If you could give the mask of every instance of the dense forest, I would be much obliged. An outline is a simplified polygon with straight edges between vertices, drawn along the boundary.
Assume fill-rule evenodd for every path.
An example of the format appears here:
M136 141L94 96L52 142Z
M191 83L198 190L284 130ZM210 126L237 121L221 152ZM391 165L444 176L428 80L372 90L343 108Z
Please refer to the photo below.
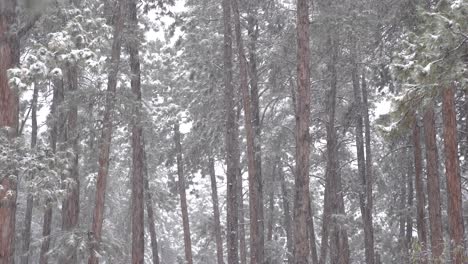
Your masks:
M468 4L466 0L51 0L0 0L0 264L56 263L167 264L297 264L468 263L467 236L463 227L468 224Z

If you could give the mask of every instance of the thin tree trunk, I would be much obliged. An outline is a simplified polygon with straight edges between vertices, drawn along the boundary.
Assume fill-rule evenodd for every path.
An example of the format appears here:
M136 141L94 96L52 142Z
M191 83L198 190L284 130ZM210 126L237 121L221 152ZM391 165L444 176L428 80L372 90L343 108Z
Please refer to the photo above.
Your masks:
M212 198L213 204L214 227L217 253L217 264L224 264L223 255L223 245L221 233L221 228L220 217L217 187L215 169L215 165L214 158L210 156L209 161L209 171L211 183Z
M109 170L109 163L110 149L112 138L112 116L115 106L115 98L121 51L121 44L122 40L121 31L122 33L124 19L122 14L124 7L123 0L118 1L117 13L114 16L114 24L113 40L111 54L111 64L107 85L106 103L104 111L103 126L99 150L99 167L96 186L95 205L93 213L93 221L92 228L93 234L88 262L90 264L98 264L98 259L96 254L99 250L99 245L101 241L102 231L102 227L104 212L105 196L107 181Z
M18 98L16 92L8 86L7 70L18 64L19 56L19 48L17 36L11 32L15 30L11 27L16 23L16 0L2 0L2 4L0 4L0 38L6 38L0 40L0 128L6 127L9 128L9 138L16 138L18 126ZM0 201L2 201L2 206L0 206L0 264L9 264L14 262L15 225L17 190L16 179L11 179L9 175L16 175L16 168L3 168L9 170L4 172L7 175L0 175Z
M249 190L250 234L250 264L264 263L264 241L263 218L263 198L260 203L261 196L261 179L258 179L259 175L255 154L255 131L252 123L253 117L251 105L251 100L248 85L248 79L247 62L245 56L240 23L240 17L237 0L232 0L231 3L234 14L235 33L237 45L240 71L240 89L242 97L247 145L248 174Z
M368 103L368 94L366 80L365 76L364 71L362 75L362 80L361 84L363 101L362 108L364 120L365 136L365 143L366 165L365 183L366 205L366 218L365 229L367 229L366 236L367 245L369 253L369 257L374 263L374 240L373 217L373 166L371 144L371 136Z
M438 163L437 148L436 135L434 111L434 104L430 103L425 109L424 118L424 135L426 149L427 169L427 185L428 199L429 218L432 258L434 263L441 263L442 261L441 257L443 252L444 247L442 225L441 208L440 187L438 169Z
M263 196L262 163L261 136L260 111L260 102L258 82L257 55L256 57L257 50L256 45L259 33L258 26L258 22L256 16L258 2L255 0L252 3L252 12L248 18L248 34L250 39L248 45L250 73L250 88L252 115L252 121L254 132L253 142L254 146L254 157L256 165L255 170L255 187L257 195L258 233L258 240L259 248L257 253L263 255L258 258L258 263L262 263L264 256L264 245L265 241L263 229L264 230Z
M78 84L78 69L77 65L68 65L66 68L69 96L69 106L66 121L67 119L67 132L65 138L68 147L71 147L73 154L73 159L70 172L67 176L62 173L62 181L63 187L66 191L66 195L62 203L62 231L73 232L79 226L79 189L80 185L79 178L79 170L78 166L79 160L79 146L78 117L78 100L77 96ZM67 244L65 252L60 257L60 262L73 264L77 262L76 244ZM72 237L72 234L66 234L71 237Z
M235 92L232 82L232 44L231 9L229 0L222 0L223 18L223 46L224 85L225 87L224 101L226 108L226 132L225 136L227 179L227 231L227 244L228 264L236 264L239 262L238 249L238 187L238 181L240 165L239 155L237 155L239 146L238 139L238 128L236 120L236 115Z
M448 201L449 234L451 245L451 257L452 263L457 264L464 263L464 248L464 231L462 199L461 188L461 182L459 170L458 158L456 113L455 104L455 89L453 86L443 90L443 109L444 131L444 140L446 176Z
M314 264L318 264L318 256L316 243L316 239L314 223L314 213L312 207L312 203L311 199L309 199L308 212L308 235L309 241L310 255L311 263Z
M409 254L409 250L411 246L412 242L413 230L413 220L412 216L413 206L414 195L413 178L414 173L413 170L413 160L410 154L408 152L407 156L408 160L407 173L407 201L406 220L406 253Z
M57 150L57 143L63 144L65 141L65 133L66 117L62 109L61 110L64 100L64 93L63 80L61 76L54 80L54 89L53 100L51 108L52 127L51 136L51 148L54 154ZM53 211L52 206L53 204L51 199L47 199L45 202L45 208L43 220L43 229L42 234L43 240L41 245L40 258L40 264L48 264L48 253L50 246L50 239L52 220Z
M153 207L152 193L149 186L148 163L146 149L145 148L143 153L144 157L144 183L145 199L147 212L149 232L151 241L152 257L153 264L160 264L158 253L158 246L156 234L155 221ZM146 145L145 143L142 144Z
M296 168L295 181L294 216L294 264L307 264L309 257L308 220L309 202L310 198L309 187L309 165L310 143L309 125L310 125L310 65L309 16L309 4L307 0L298 0L296 8L297 12L297 85L298 89L297 96L297 107L295 112L296 126L295 136L296 142Z
M239 247L240 263L242 264L246 264L247 262L247 247L245 229L245 216L244 205L243 184L243 180L241 172L241 169L238 169L237 178L237 185L238 193L237 191L238 203L238 209L239 215L238 213L239 221L238 225ZM237 154L234 155L240 156L239 155L238 151L240 151L239 147L237 150ZM236 120L238 120L237 117Z
M177 157L178 186L180 198L182 218L183 222L184 240L185 255L186 263L193 264L192 250L190 229L188 212L188 208L186 194L186 187L185 178L183 170L182 150L181 143L181 137L179 129L179 125L177 122L174 126L174 135L175 149Z
M33 198L32 194L28 193L27 197L27 201L25 217L25 228L23 232L23 245L21 259L21 264L29 264L29 259L30 254L29 250L30 248L31 234L31 227L33 208ZM31 149L35 148L37 141L37 130L38 126L37 121L37 103L38 99L39 89L38 83L35 83L33 92L31 118Z
M421 252L419 258L422 264L427 263L426 251L427 243L427 232L425 220L425 197L424 186L422 176L422 153L421 149L420 128L418 124L418 118L416 113L414 113L413 128L413 145L414 157L415 179L416 202L417 204L417 229L419 244L420 242Z
M331 179L330 172L328 162L328 157L327 160L327 169L325 179L324 202L323 209L321 239L319 264L325 264L328 255L329 243L329 232L331 212L332 207L330 203L331 201L331 189L330 191ZM327 147L329 141L327 139Z
M286 183L282 167L282 163L280 161L279 165L278 172L281 183L282 201L283 205L284 217L284 225L286 233L287 244L287 256L288 262L286 263L292 264L294 260L293 255L293 248L292 225L292 221L290 213L290 207L289 198L287 190Z
M133 118L131 124L132 138L131 142L132 150L132 195L131 199L132 203L132 222L132 264L144 264L144 258L144 189L143 156L144 152L143 139L143 132L141 116L142 99L141 88L141 75L139 53L140 41L136 33L128 40L127 46L129 55L130 67L131 89L135 102L132 110ZM129 32L138 32L137 0L127 0L128 7Z
M399 214L399 232L398 239L401 255L401 263L409 263L407 258L408 254L408 250L406 242L406 222L407 218L408 210L406 210L407 206L407 191L408 175L406 171L401 171L400 176L401 174L401 180L399 183L400 187L399 194L399 206L398 210ZM404 160L400 160L401 163Z
M267 241L272 241L273 233L274 210L274 185L277 167L278 162L273 165L271 183L268 201L269 204L268 209L269 209L268 216L267 236Z
M364 154L363 118L364 107L361 98L361 93L359 85L358 68L356 60L356 43L352 43L353 47L352 54L353 58L352 77L352 82L354 95L355 105L357 107L356 122L356 143L358 167L360 182L360 187L359 198L360 208L363 224L365 251L365 258L366 264L373 264L374 262L373 233L372 223L368 221L371 220L368 215L370 215L367 198L368 187L366 173L366 162Z
M39 262L41 264L47 264L48 262L48 253L50 246L50 239L51 229L52 217L53 211L51 201L47 201L46 206L44 213L43 226L43 231L42 233L43 241L41 245L40 259Z
M331 207L331 213L335 216L331 218L330 254L332 263L342 264L346 264L350 262L349 257L349 248L347 232L342 222L336 216L341 215L345 215L341 181L341 175L339 171L339 162L338 153L337 134L335 126L336 103L337 89L337 83L338 79L336 66L339 53L339 42L331 35L329 42L332 49L331 60L329 66L329 70L331 74L330 83L330 91L328 95L327 106L328 119L327 128L327 176L329 179L330 188L329 193L329 203Z

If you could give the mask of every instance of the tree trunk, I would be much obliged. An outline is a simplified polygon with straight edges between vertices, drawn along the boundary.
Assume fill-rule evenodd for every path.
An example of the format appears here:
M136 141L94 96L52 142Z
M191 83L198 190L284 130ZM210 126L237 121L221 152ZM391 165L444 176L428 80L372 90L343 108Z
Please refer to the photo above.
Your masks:
M461 182L458 162L456 113L455 104L455 88L453 86L443 90L443 109L444 131L444 140L446 176L448 201L449 234L451 245L451 259L453 264L460 264L464 262L464 245L464 231L462 199L461 188Z
M19 57L18 37L13 33L14 29L12 28L16 21L16 0L2 0L2 4L0 4L0 39L0 77L0 128L6 127L9 128L9 137L13 138L17 135L18 121L18 98L16 93L9 87L7 75L7 70L13 67L18 63ZM1 203L0 210L0 264L8 264L13 263L14 259L15 229L16 203L17 193L16 179L10 178L10 175L15 175L15 168L4 168L10 171L1 172L5 175L0 175L0 199Z
M327 168L325 178L324 202L323 209L321 239L319 264L325 264L327 258L329 246L329 232L331 212L332 207L330 203L331 201L331 189L330 191L331 179L329 167L327 163ZM327 139L327 147L329 143ZM326 162L328 163L328 157Z
M67 131L66 136L67 146L70 147L74 154L69 176L62 175L62 183L66 192L65 198L62 202L62 231L73 232L78 227L79 213L79 189L80 185L79 178L79 170L78 166L79 160L79 143L78 120L78 110L77 106L78 102L77 94L78 86L78 66L75 64L70 62L71 65L66 65L66 70L68 86L69 108L67 115ZM60 258L60 262L73 264L77 262L76 244L67 244L65 253ZM72 239L72 234L67 235Z
M367 245L369 254L369 259L372 259L372 263L374 260L374 240L373 217L373 176L374 178L373 167L372 155L371 146L371 137L368 103L368 94L366 80L364 71L362 75L362 80L361 84L363 99L362 109L364 117L365 139L366 168L365 181L366 207L366 220L365 229L367 229L366 236Z
M145 148L143 153L144 157L144 183L145 199L147 212L149 232L151 241L152 257L153 264L160 264L158 253L158 246L156 234L154 214L153 209L153 205L152 194L149 186L148 163L146 150ZM145 145L147 144L143 143L145 147Z
M228 264L236 264L239 262L238 249L238 187L238 178L240 167L239 155L237 155L239 146L238 139L238 128L236 120L236 114L235 91L232 82L232 40L231 36L232 32L231 21L231 9L229 0L222 0L223 18L223 33L224 37L223 44L223 59L225 92L224 97L226 109L226 124L225 145L226 149L227 191L226 195L227 205L227 244Z
M309 16L309 4L307 0L298 0L296 9L297 13L297 83L298 90L297 95L297 106L295 115L296 123L296 129L295 133L296 143L296 164L295 187L294 210L294 264L307 264L309 257L308 222L308 216L310 195L309 190L309 165L310 143L309 124L310 126L310 67Z
M235 33L238 51L240 74L240 89L242 97L247 145L248 174L249 190L250 234L250 264L264 263L264 241L263 218L263 201L261 193L261 179L258 179L259 175L255 154L255 141L254 128L252 122L253 118L250 95L248 85L248 79L247 62L245 56L240 23L240 17L237 0L232 0L231 3L234 14L235 29Z
M269 191L268 204L269 202L268 208L269 212L268 213L268 219L267 224L268 222L267 231L267 236L266 240L268 241L272 241L273 233L274 210L274 188L277 165L279 163L275 163L275 165L273 165L272 173L271 184Z
M32 195L28 193L27 198L26 210L25 217L25 228L23 232L23 245L21 259L21 264L28 264L29 260L30 252L29 252L31 237L31 227L33 208L33 200L34 200ZM37 121L37 104L39 92L39 88L38 83L35 83L33 92L31 116L31 149L35 148L37 141L37 130L38 126Z
M144 152L141 113L141 109L142 105L141 100L141 75L139 53L140 41L135 33L131 38L127 40L130 66L131 89L135 102L132 110L133 118L131 124L132 138L131 142L132 150L132 195L131 199L132 203L132 222L132 264L144 264L144 258L144 195L143 152ZM137 0L127 0L128 6L129 32L138 32L137 4Z
M328 119L327 128L327 177L329 181L329 203L333 217L331 217L330 258L332 263L342 264L346 264L350 262L349 257L349 251L348 238L346 228L337 216L340 215L345 215L341 181L341 175L339 169L337 134L335 126L336 101L337 91L337 83L338 79L336 66L338 62L339 48L338 40L331 34L329 41L332 50L330 63L328 67L331 74L330 83L330 90L328 95L327 106Z
M409 250L412 244L413 220L412 216L413 206L414 195L413 178L414 173L413 170L413 160L410 154L408 152L407 154L408 161L407 172L407 201L406 220L406 243L405 241L406 247L406 253L409 254Z
M178 185L179 193L180 197L182 218L183 222L184 239L185 255L186 263L193 264L192 250L191 241L190 227L189 222L188 209L186 195L186 187L185 178L183 170L182 148L181 145L181 137L179 129L179 125L177 122L174 126L174 135L175 149L177 157L177 163Z
M43 226L43 230L42 234L43 240L41 245L40 258L39 263L42 264L47 264L48 262L48 253L50 246L50 237L51 231L52 215L53 211L51 201L47 201L46 207L44 213Z
M365 109L361 99L361 90L359 86L358 67L356 60L356 47L357 43L353 43L352 56L353 61L352 64L352 82L354 95L355 105L357 109L356 114L356 146L357 152L358 170L360 181L359 201L361 214L363 223L364 236L365 252L365 258L366 264L374 264L373 232L372 223L370 218L371 212L367 212L369 208L368 203L368 186L366 172L366 162L364 154L363 118L363 113Z
M240 264L247 264L247 247L245 229L245 214L244 207L243 184L243 180L241 170L239 167L237 175L237 187L238 193L237 191L238 210L239 214L238 215L239 220L238 221L238 228L239 246ZM240 149L238 147L235 154L238 158L240 153L239 154Z
M441 208L440 187L438 169L438 163L437 148L434 110L434 105L432 102L425 108L424 119L424 135L426 149L427 169L427 185L428 199L429 220L430 226L430 231L432 258L435 263L441 263L442 259L441 258L444 247L442 225Z
M103 126L99 150L99 167L96 186L95 206L93 213L93 220L92 229L93 235L90 248L90 253L88 261L89 264L98 264L98 259L96 254L99 249L99 245L101 241L105 199L105 194L109 169L109 163L110 149L112 138L112 116L115 106L115 98L121 51L122 36L121 35L124 20L122 14L124 7L123 0L119 0L117 10L113 20L115 24L114 27L112 48L111 53L111 62L107 85L106 103L104 111Z
M264 245L265 241L263 229L264 229L263 194L262 165L261 135L260 112L260 101L258 84L257 53L256 45L259 33L258 26L258 22L256 17L257 7L257 0L253 0L252 6L253 12L249 15L248 20L249 49L250 82L250 86L252 121L254 133L253 140L255 165L255 187L257 195L258 233L258 243L259 247L257 253L263 255L258 258L258 263L263 263L264 255Z
M414 156L415 178L415 185L417 208L417 229L419 244L420 242L421 252L419 258L422 264L427 263L427 257L425 252L427 245L427 235L425 219L425 197L424 186L422 176L422 157L420 133L420 128L418 124L418 118L416 113L414 113L413 128L413 146Z
M216 244L217 254L217 264L224 264L223 255L223 245L221 233L221 229L220 216L218 198L216 178L215 169L215 165L214 158L210 156L209 161L209 172L210 176L213 206L214 228Z
M290 213L290 207L289 198L287 190L286 183L282 167L282 163L280 161L279 165L278 172L281 183L282 201L283 205L284 217L284 227L286 232L287 246L287 255L288 263L292 264L294 260L293 255L293 248L292 225L292 221Z
M398 210L399 218L399 230L398 241L400 250L401 258L401 263L409 263L407 258L408 254L408 250L406 242L406 222L407 218L408 210L406 210L407 206L407 181L408 175L406 171L400 171L399 173L401 176L399 184L400 185L399 196L399 206ZM399 162L403 162L402 158ZM403 158L406 156L404 154Z
M314 224L314 212L313 212L311 199L309 199L308 212L308 235L309 241L310 255L311 263L314 264L318 264L318 256L316 242L316 238Z

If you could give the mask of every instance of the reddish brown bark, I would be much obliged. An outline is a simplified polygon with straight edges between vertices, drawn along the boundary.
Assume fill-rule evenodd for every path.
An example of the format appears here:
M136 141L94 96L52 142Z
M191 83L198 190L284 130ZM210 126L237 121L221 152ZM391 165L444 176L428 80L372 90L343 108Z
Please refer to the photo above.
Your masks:
M112 138L112 116L115 106L115 96L117 84L117 77L119 69L121 50L121 46L122 38L121 34L123 27L123 1L120 0L118 4L117 11L113 18L114 24L113 41L111 53L111 62L110 71L108 75L106 101L106 105L104 110L103 125L98 157L99 167L96 186L95 205L93 213L93 219L92 230L93 234L88 262L90 264L98 264L98 259L96 253L99 249L99 244L101 241L106 188L109 169L109 163L110 149Z
M191 264L193 263L192 248L191 241L190 226L189 221L187 200L186 195L186 189L185 176L183 170L182 150L181 143L181 137L179 129L179 125L177 122L174 126L174 137L177 165L178 183L178 187L180 199L183 224L184 241L185 259L186 263Z
M296 164L295 185L294 208L294 264L308 264L309 255L308 222L309 200L309 165L310 143L309 124L310 126L310 68L309 15L309 4L307 0L298 0L296 8L297 12L297 90L297 104L295 116L296 122L295 134L296 144Z
M464 255L464 232L463 213L461 189L461 182L459 170L458 157L456 113L455 102L455 87L450 87L443 90L443 107L444 139L445 159L446 175L448 202L449 234L451 245L451 257L452 263L457 264L465 263L466 259Z
M428 199L429 220L430 226L430 231L432 258L435 263L440 263L444 247L443 242L443 234L442 225L441 208L440 187L438 169L438 163L436 135L434 111L434 104L430 103L425 110L423 121L424 125L424 137L426 149L427 171L427 185Z
M415 178L416 204L417 202L417 214L416 218L418 238L420 245L422 253L419 257L422 264L427 263L427 258L425 253L427 245L427 232L425 220L425 194L423 181L422 176L422 153L421 149L420 128L418 124L418 118L416 113L414 113L413 128L413 146L414 156Z
M208 162L211 185L211 193L213 205L214 228L215 238L216 242L217 258L217 264L224 264L223 255L223 245L221 233L221 228L218 196L216 178L215 169L215 165L214 158L210 157Z
M12 27L16 21L16 0L3 0L0 6L0 128L6 127L10 128L10 137L16 136L18 113L18 103L16 93L9 87L7 75L7 70L15 65L18 60L18 47L17 38ZM16 203L16 179L10 177L13 173L9 172L8 175L0 175L0 242L0 264L8 264L14 262L15 225Z
M257 171L257 162L255 158L255 141L254 128L252 123L253 117L251 105L251 99L248 86L248 79L247 62L245 56L240 23L240 17L237 0L232 0L231 3L234 14L235 33L237 45L240 73L240 89L242 97L247 145L248 176L249 188L249 201L250 223L250 264L264 263L264 246L263 213L263 198L260 203L261 193L261 179L258 179L259 175Z
M127 45L129 56L130 66L131 90L133 95L134 103L132 111L133 117L131 124L132 168L132 195L131 199L132 203L132 222L132 264L144 264L144 258L144 184L143 163L144 155L143 136L143 132L141 116L142 99L141 88L141 75L139 53L140 42L137 35L135 34L128 40ZM129 32L138 33L137 0L127 0L128 21L130 27Z
M231 9L229 0L222 0L223 18L223 33L224 37L223 44L223 58L225 95L224 96L226 113L226 132L225 136L227 179L227 231L227 244L228 264L236 264L239 262L238 249L238 179L240 167L238 144L238 128L236 120L236 115L235 92L232 82L232 42Z

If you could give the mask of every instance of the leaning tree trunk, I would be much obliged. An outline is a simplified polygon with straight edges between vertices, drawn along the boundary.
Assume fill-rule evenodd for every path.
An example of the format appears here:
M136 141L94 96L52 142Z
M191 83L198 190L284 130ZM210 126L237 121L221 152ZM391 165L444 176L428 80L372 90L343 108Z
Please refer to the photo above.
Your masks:
M455 110L455 87L452 86L443 90L443 109L444 131L444 140L446 176L448 201L449 234L451 245L451 251L450 252L452 263L457 264L465 263L466 257L464 254L464 231L462 199L461 188L461 183L458 160L457 139L456 108Z
M224 264L223 255L223 245L221 233L221 228L218 196L216 178L215 169L215 165L214 158L210 156L208 164L211 183L211 193L213 205L214 227L217 255L217 264Z
M438 169L438 163L437 148L436 135L434 111L434 105L432 102L426 106L424 117L424 136L426 149L427 171L427 183L428 201L431 245L432 257L434 263L441 263L443 259L441 259L444 247L443 236L442 223L441 208L440 187Z
M18 99L14 90L9 87L7 75L7 70L13 67L18 63L19 55L18 39L14 31L13 26L16 22L16 0L2 0L2 4L0 4L0 97L0 128L9 128L8 137L12 138L16 136L18 124ZM16 175L15 168L4 168L2 163L0 179L0 199L3 203L0 207L0 264L8 264L14 262L15 227L15 223L17 190L16 179L10 178L10 175Z
M137 4L137 0L127 0L128 18L130 30L129 31L134 33L128 40L127 46L129 55L130 67L131 89L135 101L132 111L131 131L132 131L131 141L132 151L132 195L131 199L132 203L131 217L132 233L132 264L144 264L144 258L144 191L143 154L144 150L143 141L143 127L141 118L142 112L141 75L139 53L140 42L136 33L138 29Z
M190 229L188 212L188 208L186 194L186 189L185 176L183 170L182 150L181 143L181 137L179 129L179 125L177 122L174 126L174 136L175 148L177 159L178 188L180 197L181 209L183 224L184 241L185 255L185 261L189 264L193 264L192 250Z
M427 245L427 235L425 217L425 195L423 182L422 175L422 157L420 133L420 128L418 124L418 118L416 113L414 113L413 128L413 138L412 136L413 144L414 157L415 177L415 189L416 193L417 213L417 229L419 244L420 242L421 252L419 257L422 264L427 263L427 257L425 252Z
M23 233L23 240L21 260L21 264L29 264L31 233L31 227L33 208L33 202L34 200L32 194L28 193L27 198L25 218L25 223L24 221L25 227ZM37 132L38 128L37 119L37 104L39 92L39 88L38 83L35 83L33 93L32 103L31 108L32 108L31 113L31 149L34 149L36 147L37 139Z
M123 23L124 22L123 15L124 5L123 0L120 0L118 4L117 11L114 15L114 25L113 40L111 54L111 62L107 85L106 103L104 111L103 126L99 150L99 167L96 186L95 206L93 213L93 221L92 228L94 237L90 247L90 253L88 261L89 264L98 264L97 252L101 241L105 199L105 194L109 169L109 163L110 149L112 138L112 116L115 106L115 98L117 83L117 77L119 69L121 50Z
M310 70L309 13L309 4L307 0L297 0L297 4L296 8L297 12L297 86L297 105L295 113L296 125L295 131L296 147L296 165L294 207L294 264L307 264L309 257L308 222L308 216L310 195L309 190L309 170L310 136L309 132L310 120Z
M226 126L225 143L226 149L227 191L226 195L227 205L227 246L228 264L235 264L239 263L238 248L238 178L240 163L238 152L239 145L238 140L238 128L236 120L236 114L235 91L232 82L232 44L231 9L229 0L222 0L223 18L223 56L224 78L225 93L224 98L226 110Z
M257 164L255 157L255 141L254 128L252 122L253 118L251 104L251 99L248 86L248 79L247 62L245 56L240 23L240 17L237 0L232 0L231 4L234 15L235 33L237 45L240 74L240 90L242 97L247 145L248 176L249 188L250 235L250 264L264 263L264 241L263 218L263 198L260 203L261 196L261 179L258 179Z

